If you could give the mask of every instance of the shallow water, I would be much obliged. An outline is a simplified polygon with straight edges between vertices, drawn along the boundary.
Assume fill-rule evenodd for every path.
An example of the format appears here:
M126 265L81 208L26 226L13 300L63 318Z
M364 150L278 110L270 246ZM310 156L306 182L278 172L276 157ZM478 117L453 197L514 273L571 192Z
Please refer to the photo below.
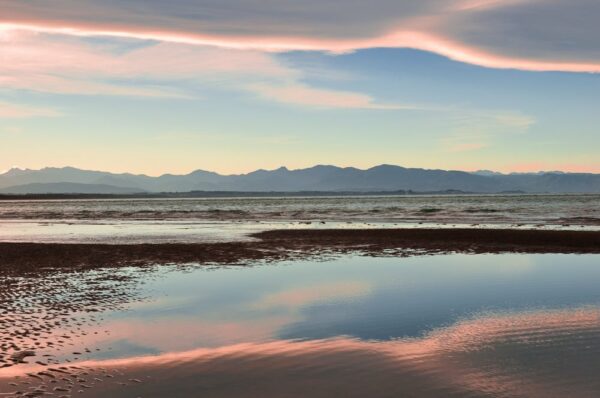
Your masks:
M171 199L12 201L0 201L0 241L136 243L222 241L243 239L247 234L268 229L289 228L321 228L428 227L445 228L459 227L482 228L522 228L600 230L600 195L458 195L428 196L340 197L244 198L194 199Z
M3 276L0 314L3 363L12 365L0 370L0 391L45 391L83 396L220 396L361 396L592 397L600 395L600 382L597 377L600 361L600 255L532 255L504 254L500 255L444 255L403 258L348 256L242 267L163 266L87 272L51 273L25 277ZM28 349L36 354L25 359L28 363L14 363L10 356ZM19 351L8 344L17 342Z

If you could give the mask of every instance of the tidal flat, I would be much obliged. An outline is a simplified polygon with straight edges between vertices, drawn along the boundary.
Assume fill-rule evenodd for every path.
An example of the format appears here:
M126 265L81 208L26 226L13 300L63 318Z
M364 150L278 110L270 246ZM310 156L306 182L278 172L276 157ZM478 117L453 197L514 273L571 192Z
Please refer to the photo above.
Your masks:
M0 390L4 396L160 397L165 396L317 396L454 396L593 397L600 392L596 371L600 363L600 255L591 254L436 254L403 257L348 254L231 266L182 264L85 269L56 269L30 274L1 276Z
M371 396L376 397L594 397L600 395L596 372L600 364L600 234L590 215L584 223L564 225L449 224L363 220L297 219L251 221L243 219L217 221L198 218L152 221L154 232L148 233L143 220L105 216L120 207L134 208L134 203L59 203L52 205L67 211L62 219L37 219L45 204L8 204L4 209L22 206L20 219L3 218L0 245L0 396L115 397L283 397ZM68 219L75 210L100 208L104 218ZM562 213L581 214L578 206L591 200L587 197L575 205L564 198L546 200L573 206ZM507 199L494 198L481 206L491 210ZM149 205L182 207L199 205L194 202ZM471 209L473 199L451 199ZM21 222L30 228L10 237ZM438 212L421 212L421 217L441 217ZM193 227L173 233L184 224ZM96 229L98 221L108 228Z

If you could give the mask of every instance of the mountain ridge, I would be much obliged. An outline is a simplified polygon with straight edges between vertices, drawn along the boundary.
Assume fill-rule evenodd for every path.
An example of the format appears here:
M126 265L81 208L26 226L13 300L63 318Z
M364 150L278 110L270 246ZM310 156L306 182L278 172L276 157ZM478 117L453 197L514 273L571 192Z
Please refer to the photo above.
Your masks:
M70 167L48 167L37 170L25 169L12 169L0 175L0 190L5 193L39 193L40 186L32 186L36 191L26 192L28 184L82 184L80 188L91 193L91 187L83 185L95 185L99 191L114 189L116 193L121 190L132 192L185 192L196 191L283 192L316 191L330 192L347 191L365 192L372 191L415 191L419 192L456 190L465 192L492 193L515 191L534 193L600 193L600 174L554 172L516 173L504 174L487 170L471 172L455 170L408 168L388 164L384 164L365 169L321 164L301 169L289 169L283 166L273 170L259 169L248 173L226 175L204 170L197 170L181 175L167 173L156 177L141 174L123 173L114 173ZM53 185L51 193L60 193L59 187ZM78 188L72 185L68 189Z

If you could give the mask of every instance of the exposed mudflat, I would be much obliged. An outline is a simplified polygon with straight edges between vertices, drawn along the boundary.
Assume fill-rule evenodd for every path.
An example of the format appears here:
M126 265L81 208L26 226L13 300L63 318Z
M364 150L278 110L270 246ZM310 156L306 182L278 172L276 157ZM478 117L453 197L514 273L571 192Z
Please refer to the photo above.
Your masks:
M353 252L379 254L410 255L415 253L448 253L452 252L489 253L517 252L524 253L600 253L600 231L571 231L476 229L322 229L318 230L277 230L260 232L250 235L255 239L251 241L215 243L173 244L58 244L32 243L0 243L0 266L3 272L37 272L49 268L76 268L111 267L129 265L146 265L160 263L195 263L236 264L259 260L280 260L318 254Z

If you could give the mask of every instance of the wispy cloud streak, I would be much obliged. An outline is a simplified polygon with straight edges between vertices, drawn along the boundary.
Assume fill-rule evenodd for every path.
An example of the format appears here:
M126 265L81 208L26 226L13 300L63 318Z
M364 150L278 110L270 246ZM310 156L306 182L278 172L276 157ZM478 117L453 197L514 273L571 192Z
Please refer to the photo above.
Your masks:
M17 104L5 102L0 101L0 119L19 119L35 117L54 117L61 116L61 113L53 109L40 107L33 107L33 106Z
M6 31L0 42L0 61L0 85L5 88L64 94L138 96L164 98L185 98L195 95L186 90L198 86L215 85L243 93L251 93L265 100L315 108L378 109L385 110L412 109L412 105L387 104L378 102L368 94L312 87L302 82L303 75L302 71L283 64L271 54L254 50L246 50L165 42L151 42L127 51L114 51L113 47L105 45L92 45L84 40L70 38L64 35L49 35L22 31Z

